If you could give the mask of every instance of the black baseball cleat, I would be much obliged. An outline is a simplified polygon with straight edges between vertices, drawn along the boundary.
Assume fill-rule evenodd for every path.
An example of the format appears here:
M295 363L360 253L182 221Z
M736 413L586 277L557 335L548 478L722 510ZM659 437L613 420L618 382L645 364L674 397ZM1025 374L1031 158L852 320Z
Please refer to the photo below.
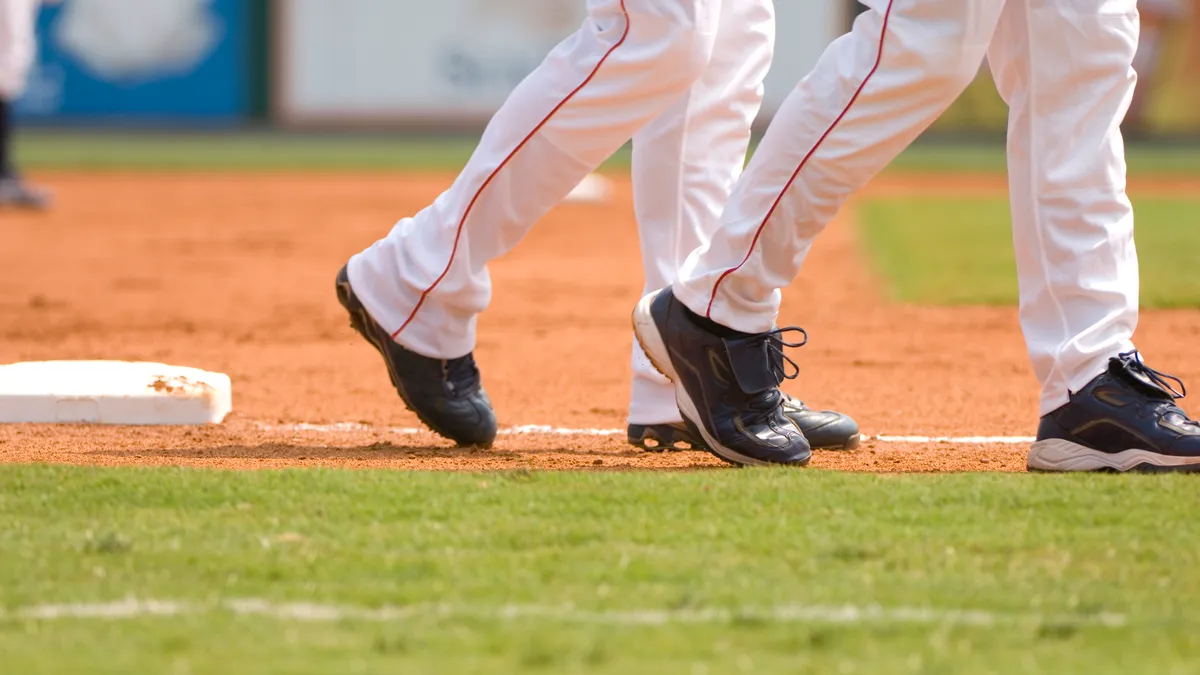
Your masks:
M707 449L699 433L687 422L672 422L647 425L633 424L627 425L627 439L629 444L649 452L686 451L690 450L703 451Z
M804 402L783 393L785 415L800 429L813 449L832 450L849 450L857 448L861 440L859 426L850 416L834 411L817 411L810 408ZM629 425L627 429L628 442L632 445L651 452L694 450L706 450L702 438L686 423L662 423L646 425Z
M350 315L351 326L382 355L392 383L406 407L434 432L463 446L491 447L497 434L497 423L491 403L481 385L481 377L472 355L446 360L425 357L408 350L396 343L388 332L375 322L355 295L348 278L347 270L344 266L337 275L336 286L338 300Z
M834 411L820 411L809 408L805 402L783 393L784 413L802 432L812 448L826 450L852 450L859 446L861 439L859 426L855 420L847 415Z
M1139 352L1131 351L1110 359L1107 370L1071 396L1068 403L1043 417L1027 459L1027 468L1032 471L1071 472L1094 471L1130 472L1177 472L1200 471L1200 423L1190 419L1174 402L1185 395L1186 389L1178 378L1154 370L1142 363ZM1180 386L1177 392L1172 382Z
M724 338L703 327L675 297L669 287L641 299L633 313L635 335L652 364L675 384L677 404L684 419L692 423L708 451L731 464L806 466L811 458L810 444L785 412L784 398L779 386L783 379L796 377L783 369L783 362L795 364L782 355L782 347L804 344L783 342L782 335L789 332L803 332L797 328L778 329L767 333Z

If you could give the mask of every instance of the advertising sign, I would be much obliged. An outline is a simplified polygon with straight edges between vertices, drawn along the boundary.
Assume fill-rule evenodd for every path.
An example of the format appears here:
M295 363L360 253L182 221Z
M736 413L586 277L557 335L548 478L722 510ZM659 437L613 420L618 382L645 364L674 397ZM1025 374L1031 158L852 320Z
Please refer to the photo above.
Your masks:
M60 4L43 6L38 25L39 54L25 93L17 106L18 115L27 119L86 121L100 119L179 119L234 121L247 114L251 97L249 80L250 38L247 4L240 0L66 0Z

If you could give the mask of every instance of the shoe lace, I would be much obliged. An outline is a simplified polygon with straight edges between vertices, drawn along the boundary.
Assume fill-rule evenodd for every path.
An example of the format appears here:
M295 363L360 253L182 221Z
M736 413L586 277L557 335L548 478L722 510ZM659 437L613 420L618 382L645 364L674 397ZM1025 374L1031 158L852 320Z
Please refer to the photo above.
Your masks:
M808 335L803 328L792 326L773 329L765 334L767 345L770 368L777 381L797 379L800 370L798 364L784 352L784 348L798 348L807 345ZM766 422L782 405L786 396L776 387L753 397L747 402L747 421L756 422ZM797 341L789 341L783 336L797 333L802 337Z
M1151 368L1143 362L1140 354L1137 349L1117 355L1121 359L1127 361L1130 369L1139 372L1170 394L1173 399L1177 400L1186 397L1186 387L1180 378ZM1178 385L1178 391L1171 383Z
M1171 415L1174 423L1200 429L1200 421L1191 419L1174 401L1184 398L1186 394L1186 387L1180 378L1155 370L1144 364L1138 351L1134 350L1117 355L1120 359L1125 360L1128 368L1143 375L1160 387L1171 396L1171 400L1160 400L1154 407L1158 414L1164 419ZM1175 389L1171 383L1178 384L1179 390Z
M784 352L784 348L797 348L805 346L808 341L808 334L803 328L792 326L791 327L777 328L767 333L768 349L772 371L776 378L781 382L785 379L796 379L799 375L799 365ZM783 336L790 333L799 333L801 337L800 341L792 342L786 341ZM790 372L787 366L791 366Z

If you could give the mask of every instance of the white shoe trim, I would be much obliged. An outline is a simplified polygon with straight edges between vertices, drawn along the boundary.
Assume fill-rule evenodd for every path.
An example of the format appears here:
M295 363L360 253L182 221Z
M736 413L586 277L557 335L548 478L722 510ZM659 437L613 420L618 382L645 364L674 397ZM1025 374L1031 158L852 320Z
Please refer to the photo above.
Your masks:
M1073 442L1061 439L1049 439L1033 442L1027 458L1027 467L1031 470L1062 472L1079 472L1109 469L1121 472L1127 472L1145 464L1162 467L1180 467L1200 465L1200 456L1194 457L1173 456L1142 449L1130 449L1115 453L1104 452Z

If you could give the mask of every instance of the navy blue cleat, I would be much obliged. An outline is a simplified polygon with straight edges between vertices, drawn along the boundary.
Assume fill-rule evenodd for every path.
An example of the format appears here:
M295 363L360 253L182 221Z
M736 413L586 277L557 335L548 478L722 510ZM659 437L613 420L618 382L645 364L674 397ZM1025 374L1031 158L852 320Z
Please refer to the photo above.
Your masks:
M674 383L678 407L684 419L692 424L709 452L732 464L753 466L774 465L806 466L811 458L811 448L803 434L785 413L784 398L778 387L785 377L795 377L784 371L782 347L804 344L783 342L782 334L801 329L790 328L737 338L724 338L709 331L694 320L668 288L641 299L633 315L634 330L643 350L657 369Z
M351 326L382 355L392 383L406 407L434 432L463 446L491 447L497 434L497 423L491 403L481 385L481 377L472 355L446 360L425 357L408 350L396 343L388 332L376 323L356 296L349 282L347 270L344 266L337 275L336 286L338 300L350 315Z
M810 408L802 401L783 393L783 403L784 413L797 427L803 434L813 449L830 450L852 450L859 446L861 439L859 425L853 418L840 412L827 410L821 411Z
M783 397L784 414L800 429L813 449L830 450L850 450L859 447L861 436L857 422L847 415L834 411L817 411L807 406L804 402L785 393ZM627 428L627 436L629 444L650 452L696 450L703 451L707 449L699 434L690 424L680 422L644 425L631 424Z
M1154 370L1145 365L1135 350L1110 359L1107 370L1071 396L1068 403L1043 417L1027 459L1027 468L1032 471L1067 472L1099 471L1122 472L1200 472L1200 423L1190 419L1174 402L1187 393L1180 379Z
M647 425L633 424L627 425L627 440L629 444L649 452L669 452L694 450L699 451L706 451L707 449L698 431L694 426L687 422L672 422Z

